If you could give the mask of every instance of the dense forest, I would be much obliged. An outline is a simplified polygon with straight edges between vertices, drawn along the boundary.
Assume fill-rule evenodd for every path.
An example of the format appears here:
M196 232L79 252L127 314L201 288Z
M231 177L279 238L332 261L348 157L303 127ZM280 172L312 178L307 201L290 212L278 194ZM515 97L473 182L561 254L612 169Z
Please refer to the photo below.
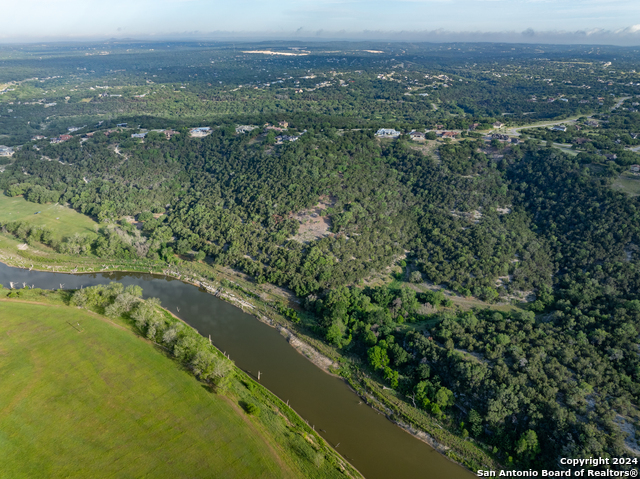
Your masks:
M611 188L621 173L640 160L633 148L640 144L634 85L626 74L638 62L632 51L616 49L620 65L611 73L602 66L608 51L552 47L543 59L527 46L505 53L497 46L484 46L483 64L476 63L478 46L461 45L455 54L435 46L409 47L379 55L366 55L351 44L339 56L318 52L302 57L249 58L221 45L207 49L175 44L184 53L126 53L114 46L114 55L79 59L79 52L49 51L51 82L66 95L52 117L42 118L43 105L23 103L43 91L16 74L44 75L29 53L0 50L0 61L15 76L3 79L15 87L0 98L1 127L9 140L22 143L10 159L0 163L0 187L7 196L22 196L33 203L63 203L100 221L97 232L58 238L48 229L19 222L4 223L1 228L30 244L43 243L62 253L124 259L146 258L171 264L192 261L232 267L247 273L257 284L270 283L291 289L315 323L312 331L415 406L465 438L484 444L501 463L517 468L553 468L560 457L603 457L637 455L636 431L640 431L640 359L640 198ZM578 119L563 131L529 127L514 143L473 131L488 130L497 119L516 125L572 116ZM30 138L38 132L52 136L87 123L66 142ZM392 283L372 285L368 280L376 273L388 274L396 267ZM399 138L377 138L379 127L399 128ZM451 297L473 299L473 309L454 308ZM410 130L431 130L424 142L410 140ZM443 129L462 130L456 140L437 138ZM211 126L205 137L192 137L189 127ZM32 120L29 127L11 121L15 113ZM242 124L255 125L251 132L235 129ZM552 146L572 143L564 152ZM578 57L588 63L559 61Z

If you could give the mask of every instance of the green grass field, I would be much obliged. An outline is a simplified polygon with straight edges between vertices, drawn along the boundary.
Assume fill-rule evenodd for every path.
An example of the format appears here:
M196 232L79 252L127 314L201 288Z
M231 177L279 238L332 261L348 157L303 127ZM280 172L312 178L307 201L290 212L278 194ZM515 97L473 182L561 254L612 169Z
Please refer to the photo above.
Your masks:
M0 477L14 478L187 477L207 478L312 477L300 472L294 460L278 444L284 443L271 436L261 421L244 415L234 401L212 393L174 361L126 328L95 314L62 305L28 304L5 300L0 302L0 448Z
M39 225L46 226L51 229L58 238L72 235L76 233L85 233L94 231L94 225L98 224L87 216L67 207L56 204L38 204L29 202L21 197L10 197L0 194L0 223L15 221L26 221L35 225ZM39 210L40 214L36 214Z
M611 185L615 190L624 192L632 196L636 196L640 195L640 177L629 173L624 173Z

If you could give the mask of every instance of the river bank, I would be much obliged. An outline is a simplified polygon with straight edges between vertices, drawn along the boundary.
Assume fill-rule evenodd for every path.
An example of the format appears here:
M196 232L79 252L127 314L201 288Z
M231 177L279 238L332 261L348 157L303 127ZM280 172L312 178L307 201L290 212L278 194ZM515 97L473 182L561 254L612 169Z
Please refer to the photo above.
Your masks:
M286 319L276 311L273 304L266 304L263 298L263 292L257 289L251 290L249 285L238 278L237 284L224 278L218 281L195 274L186 267L174 266L153 272L197 287L231 304L278 331L296 351L325 372L334 375L339 375L363 401L413 437L431 446L449 460L472 469L479 465L489 468L496 467L495 462L475 444L457 437L445 429L423 411L410 409L406 403L406 399L373 380L363 373L352 358L345 357L318 339L313 337L305 330L309 325L297 325ZM51 265L32 263L27 262L36 258L16 258L22 251L9 254L3 248L0 252L0 261L18 267L46 272L52 272ZM84 264L82 268L59 265L55 265L58 272L77 274L82 273L109 273L104 266L110 266L102 261L96 266ZM148 265L140 265L134 273L149 273ZM114 271L123 274L123 269Z

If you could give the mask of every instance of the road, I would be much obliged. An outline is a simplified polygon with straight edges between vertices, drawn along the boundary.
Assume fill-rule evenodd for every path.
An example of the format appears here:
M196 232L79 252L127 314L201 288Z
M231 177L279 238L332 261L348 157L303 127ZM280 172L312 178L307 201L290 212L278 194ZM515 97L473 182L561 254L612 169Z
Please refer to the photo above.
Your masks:
M514 136L520 136L519 130L542 127L551 126L562 124L570 124L575 123L579 116L568 118L563 120L524 126L520 127L515 127L507 129L507 134ZM611 109L612 111L620 107L624 102L633 97L621 97ZM586 117L591 118L592 114Z

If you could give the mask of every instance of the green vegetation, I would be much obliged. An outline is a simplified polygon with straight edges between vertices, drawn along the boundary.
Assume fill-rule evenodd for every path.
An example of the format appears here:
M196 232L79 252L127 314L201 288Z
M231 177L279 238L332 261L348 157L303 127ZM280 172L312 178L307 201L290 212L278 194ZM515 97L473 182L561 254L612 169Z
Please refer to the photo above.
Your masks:
M4 378L0 399L2 413L0 424L5 436L0 468L11 477L56 477L167 476L266 477L345 477L339 470L343 463L305 423L276 398L227 363L223 395L219 380L214 394L195 378L191 371L207 382L209 374L194 357L188 367L181 370L163 349L154 348L130 331L129 320L121 319L114 310L126 304L132 307L132 316L163 317L152 302L140 302L137 289L114 286L83 290L90 299L86 304L101 309L116 297L115 306L106 306L113 320L91 312L65 306L70 295L39 290L0 291L0 295L18 299L2 300L0 311L1 348L0 369ZM251 404L253 419L246 418L238 404ZM190 328L184 327L186 337L193 338ZM347 475L358 476L350 468Z
M522 45L506 51L500 45L409 45L374 56L347 44L310 47L309 56L287 58L240 54L222 45L172 45L162 53L143 53L141 45L117 44L109 56L83 56L62 47L39 47L38 51L1 49L0 56L13 61L0 75L15 88L0 98L0 126L7 130L7 144L22 144L0 172L3 205L21 195L38 210L58 201L98 220L99 230L41 229L1 212L3 259L45 267L165 271L193 282L204 281L257 305L261 313L286 324L343 365L340 372L359 392L401 420L425 430L450 447L449 455L470 467L495 462L518 468L550 468L561 457L623 457L640 446L626 431L640 428L640 365L637 358L640 290L640 205L635 177L625 172L639 162L640 124L636 87L638 54L628 49L548 46L542 58L536 48ZM168 317L127 309L121 290L102 305L78 292L73 301L122 313L136 324L137 331L171 352L204 381L225 389L224 360L194 335L185 340ZM240 405L252 419L265 421L270 410L248 396ZM518 140L502 135L484 138L497 120L507 123L501 132L528 125ZM36 134L57 135L86 124L63 143L29 138ZM377 139L375 130L391 126L403 133L398 139ZM409 138L411 130L426 131L427 146ZM189 127L210 126L206 137L191 137ZM436 136L443 129L462 130L455 140ZM30 243L29 250L16 253L16 241ZM563 118L568 127L548 129ZM41 98L58 103L44 108ZM616 70L606 67L614 56Z
M16 221L50 230L55 238L59 239L76 234L82 234L93 233L97 223L88 217L70 208L57 204L37 204L20 197L9 197L0 195L0 223L4 224L10 222Z
M636 196L640 195L640 176L622 173L612 184L612 188L616 190L629 194L627 195Z

